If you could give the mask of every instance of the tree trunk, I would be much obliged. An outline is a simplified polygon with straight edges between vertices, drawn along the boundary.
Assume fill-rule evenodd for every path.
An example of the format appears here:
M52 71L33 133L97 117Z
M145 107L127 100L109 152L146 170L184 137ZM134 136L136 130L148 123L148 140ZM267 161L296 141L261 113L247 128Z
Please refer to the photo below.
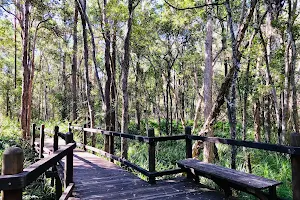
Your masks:
M268 50L267 46L263 38L262 31L260 27L259 29L260 36L263 46L264 50L264 54L266 65L266 84L271 86L271 93L273 100L275 110L276 114L277 128L278 139L278 143L281 144L281 137L282 127L280 117L279 107L277 98L276 91L272 78L270 71L270 66L269 66L271 58L270 57L270 50ZM268 39L268 43L270 43L271 37Z
M266 141L269 142L270 142L271 130L271 118L270 103L271 103L270 100L270 96L268 95L264 97L264 112L265 110L264 117L265 121L264 122L264 129L266 137Z
M44 119L45 121L48 120L49 113L48 112L48 105L47 90L47 84L44 89Z
M207 18L206 29L205 53L205 62L204 77L203 81L204 89L203 95L204 93L204 120L208 119L212 110L212 86L213 76L212 55L212 47L213 39L212 35L213 31L213 22L211 14L208 14ZM203 158L204 162L207 162L212 163L214 160L214 143L204 142ZM213 131L214 130L210 129L207 134L208 137L213 137ZM212 1L213 0L207 0L206 3L211 5ZM209 8L208 13L212 12L212 8Z
M111 117L112 131L117 131L118 128L115 126L117 125L116 120L116 105L117 107L116 96L117 92L116 85L116 68L117 50L117 45L116 40L117 42L116 33L116 24L117 22L115 20L114 25L114 30L112 38L112 54L111 65L112 73L111 92L111 100L113 105L111 107Z
M294 131L298 133L299 133L299 117L298 112L297 99L297 89L295 81L295 77L296 61L296 45L294 40L292 37L292 50L291 69L291 78L292 96L292 111L294 127Z
M85 15L82 18L81 16L82 26L83 41L84 47L84 59L85 77L85 88L86 96L88 107L89 114L90 126L92 129L94 126L94 108L93 101L91 95L91 84L89 78L89 70L88 61L89 57L88 46L87 32L86 27L86 22ZM82 10L84 14L86 13L86 0L84 0L82 6ZM95 146L95 136L93 132L92 135L92 146Z
M66 97L67 91L67 85L66 68L66 53L64 52L62 52L63 56L62 54L62 84L63 82L62 87L63 87L62 90L63 94L62 99L62 107L61 116L62 120L65 120L67 116L67 95Z
M72 108L72 120L74 121L76 120L78 116L77 107L77 84L77 55L78 49L77 44L78 38L77 40L77 35L78 13L78 5L76 0L75 1L75 7L74 16L73 35L73 49L72 68Z
M141 98L141 92L139 88L139 85L143 84L142 83L140 80L140 76L141 78L142 74L140 66L140 54L137 54L136 72L135 77L135 98L136 116L136 127L139 132L141 128L141 108L140 104Z
M23 139L26 139L26 136L29 135L28 130L29 132L29 127L27 127L28 121L28 116L29 96L29 90L30 72L28 64L28 57L29 51L28 53L29 27L29 10L30 2L31 1L27 0L25 1L24 18L24 26L22 30L23 51L22 54L23 54L22 61L23 70L22 91L21 120L21 126Z
M133 2L133 0L128 0L128 7L129 17L127 21L127 32L125 37L124 48L124 56L122 66L122 86L123 98L122 119L122 130L120 130L124 133L128 133L129 116L128 111L129 104L128 99L128 77L130 62L130 41L132 29L133 12L136 5L134 7ZM122 138L121 143L121 153L122 157L126 159L127 158L128 146L127 140L126 138Z
M230 27L232 45L233 57L232 55L233 64L223 82L220 89L215 102L213 106L212 111L206 120L199 134L206 136L212 129L212 127L215 123L220 112L221 108L225 101L225 97L227 97L229 90L229 85L231 85L233 80L236 73L240 68L240 62L241 54L239 51L239 47L245 35L245 33L248 28L248 26L253 15L254 10L258 0L251 0L250 4L250 8L244 21L242 25L240 25L237 36L235 36L234 32L232 19L231 14L231 10L229 0L226 0L225 4L228 16L228 23ZM201 147L202 141L196 141L193 146L193 157L197 157L199 155L199 151Z
M256 142L260 142L261 135L260 130L261 132L261 123L260 114L261 116L260 111L261 113L260 109L261 107L260 103L259 98L256 98L254 104L253 109L254 113L253 111L254 117L254 126L255 136L255 140Z
M107 1L105 0L103 2L103 11L104 31L105 51L105 63L106 77L107 75L105 86L105 122L106 130L111 130L113 129L111 121L111 93L112 75L110 61L110 47L111 43L110 28L107 17L106 12ZM105 151L108 152L109 150L109 136L105 136L104 140Z

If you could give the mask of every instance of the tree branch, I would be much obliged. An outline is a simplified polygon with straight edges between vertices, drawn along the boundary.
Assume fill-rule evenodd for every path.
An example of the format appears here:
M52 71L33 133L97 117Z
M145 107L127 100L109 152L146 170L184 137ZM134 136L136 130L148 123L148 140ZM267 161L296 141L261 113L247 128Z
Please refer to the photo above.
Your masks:
M204 4L192 7L180 8L173 5L166 0L164 0L166 4L173 8L177 10L189 10L193 9L202 8L209 6L215 6L222 5L226 2L217 3L219 2L208 4Z
M10 11L6 9L3 5L0 4L0 8L1 8L7 13L13 16L20 21L20 18Z

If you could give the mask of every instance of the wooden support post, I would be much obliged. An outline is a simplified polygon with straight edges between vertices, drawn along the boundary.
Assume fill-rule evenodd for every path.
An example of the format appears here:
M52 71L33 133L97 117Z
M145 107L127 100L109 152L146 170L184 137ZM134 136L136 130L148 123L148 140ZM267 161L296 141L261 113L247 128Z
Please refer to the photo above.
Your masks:
M2 175L11 175L21 173L23 170L23 168L24 154L22 149L18 147L11 147L7 149L6 149L3 154L2 173ZM2 191L2 200L22 200L22 189L19 189L15 190L10 190Z
M53 150L54 152L58 150L58 139L59 135L58 137L59 127L57 126L55 126L54 131L54 137Z
M68 131L71 132L72 132L71 123L69 121L68 126Z
M148 153L149 153L148 156L149 168L149 172L155 172L155 144L156 146L155 142L149 142ZM154 129L152 128L150 129L148 129L147 136L150 137L155 137L154 133ZM155 177L151 176L149 176L149 183L154 184L155 184L156 180L155 181Z
M192 140L187 136L191 135L191 127L187 126L186 128L185 126L186 143L186 158L192 158ZM188 172L187 174L187 178L191 179L194 178L195 178L192 174Z
M35 134L36 136L35 132L36 128L36 124L32 124L32 132L31 141L31 145L34 150L35 147Z
M114 153L114 137L115 136L111 135L109 137L109 153L113 155ZM114 162L114 159L110 159L111 162Z
M86 151L87 139L87 133L84 129L83 132L83 145L84 151ZM88 127L86 126L88 125L84 124L84 128Z
M65 164L64 170L65 168L64 175L65 180L64 187L66 189L70 183L74 183L73 182L73 149L68 155L67 153ZM73 141L73 133L71 132L69 132L65 134L65 138L66 144L72 143Z
M39 158L41 158L39 159L44 158L43 153L44 143L45 135L44 128L44 124L42 124L40 130L40 141L39 148L40 146L39 154Z
M53 145L53 150L54 152L58 150L58 137L59 127L57 126L55 126L54 130ZM57 187L57 178L56 178L57 177L51 177L51 185L53 188L54 184L54 178L55 178L55 183L56 192L57 194L57 189L60 190ZM52 168L52 172L55 173L57 173L57 169L55 164ZM61 191L61 188L60 189Z
M192 158L192 140L190 138L186 137L186 158ZM191 135L191 128L192 127L188 126L186 127L185 128L185 135L187 136Z
M56 200L59 200L62 194L62 184L59 176L58 173L55 177L55 186Z
M291 156L292 178L293 199L294 200L300 200L300 163L300 155L296 155L292 154ZM300 147L300 134L298 133L293 133L291 136L291 145L293 146Z

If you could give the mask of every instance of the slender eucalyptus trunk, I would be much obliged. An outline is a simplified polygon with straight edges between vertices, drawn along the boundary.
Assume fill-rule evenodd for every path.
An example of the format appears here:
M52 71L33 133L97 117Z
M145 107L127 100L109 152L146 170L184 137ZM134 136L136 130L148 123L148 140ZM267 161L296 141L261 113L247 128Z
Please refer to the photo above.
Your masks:
M130 41L132 29L133 12L134 10L133 0L128 0L128 11L129 17L127 21L127 31L124 44L124 56L122 66L122 86L123 98L122 119L122 126L121 130L124 134L128 132L129 118L128 109L129 105L128 94L128 78L130 62ZM127 158L128 150L128 145L127 140L126 138L122 138L121 143L121 154L123 158Z
M212 47L213 39L212 35L213 31L213 20L211 14L208 14L207 19L206 28L206 32L205 53L205 62L204 77L203 81L204 89L203 95L204 93L204 120L206 120L209 118L212 108L212 92L213 72L213 68L212 64L213 60L212 55ZM212 163L214 160L214 147L213 143L204 142L203 157L204 162L207 162ZM207 132L206 136L211 137L214 135L212 129L211 129ZM206 3L211 5L212 1L213 0L207 0ZM210 7L208 13L212 12L211 8Z
M74 121L76 120L78 115L77 108L77 57L78 47L77 43L78 41L77 36L78 30L77 32L78 16L78 5L76 0L75 1L74 19L73 32L73 50L72 65L71 69L72 73L72 120Z
M84 60L85 78L85 90L88 108L90 124L90 127L93 128L94 126L94 108L93 101L91 95L91 83L89 79L89 69L88 62L89 58L88 43L87 33L86 24L86 20L84 16L84 14L82 18L81 16L82 28L83 41L84 49ZM86 0L84 0L82 6L82 10L85 15L86 12ZM92 146L95 146L95 136L93 132L92 135Z
M25 1L24 18L24 23L22 29L22 39L23 44L22 61L23 71L22 88L21 117L21 126L23 139L25 139L28 134L29 136L29 128L31 128L27 126L30 119L28 119L28 115L29 97L29 90L30 72L28 62L28 56L29 52L28 52L29 32L29 12L30 2L31 1L27 0Z

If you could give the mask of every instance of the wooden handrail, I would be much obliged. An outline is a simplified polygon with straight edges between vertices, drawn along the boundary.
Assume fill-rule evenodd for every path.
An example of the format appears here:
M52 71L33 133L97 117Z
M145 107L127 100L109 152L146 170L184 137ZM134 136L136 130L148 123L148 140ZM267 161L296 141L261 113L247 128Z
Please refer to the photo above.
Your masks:
M122 137L147 143L153 142L166 141L184 140L188 138L188 139L193 140L200 140L206 142L226 144L228 145L245 147L264 150L277 152L281 153L300 155L300 147L280 145L274 144L262 143L250 141L235 140L231 139L215 137L208 137L193 135L185 134L181 135L169 136L154 137L135 135L125 133L121 133L112 131L100 130L102 129L85 128L73 126L70 127L74 129L75 130L80 130L88 132L104 134L105 135L109 135Z
M221 138L217 137L206 137L202 136L188 135L187 137L193 140L200 140L205 142L218 143L230 145L234 146L238 146L264 150L278 152L278 153L282 153L294 155L300 155L300 147L291 146L287 146L274 144L263 143L248 141L237 140Z
M71 143L64 146L59 150L48 156L48 157L38 161L26 168L21 173L12 175L1 175L0 178L0 190L10 190L21 189L25 187L31 183L35 180L42 174L45 172L54 165L60 160L71 152L75 149L76 145L75 143Z

